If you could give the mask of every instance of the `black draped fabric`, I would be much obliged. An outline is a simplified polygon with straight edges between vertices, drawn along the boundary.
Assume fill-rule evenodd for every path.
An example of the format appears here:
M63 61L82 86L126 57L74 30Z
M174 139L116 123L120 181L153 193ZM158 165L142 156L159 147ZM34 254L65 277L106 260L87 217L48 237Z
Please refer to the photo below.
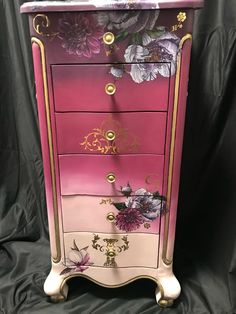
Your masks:
M24 0L0 0L0 238L0 313L9 314L28 313L49 314L53 313L98 314L112 313L117 314L185 313L196 314L227 314L236 313L236 5L235 0L205 0L205 8L196 13L185 132L174 266L175 273L182 286L181 296L170 309L161 309L156 305L154 297L155 284L150 281L141 280L124 287L116 289L108 289L100 287L84 279L77 278L70 281L68 299L65 303L52 304L43 292L43 283L50 269L50 258L44 184L38 126L31 52L27 16L21 16L18 9Z

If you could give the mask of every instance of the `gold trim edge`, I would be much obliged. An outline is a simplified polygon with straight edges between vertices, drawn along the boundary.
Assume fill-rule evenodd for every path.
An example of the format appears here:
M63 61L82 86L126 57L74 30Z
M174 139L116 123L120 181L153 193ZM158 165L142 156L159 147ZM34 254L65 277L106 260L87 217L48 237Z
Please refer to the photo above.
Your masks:
M59 234L59 225L58 208L56 188L55 162L54 161L52 131L50 116L50 111L49 98L47 78L46 63L45 48L43 42L39 39L35 37L31 37L31 43L34 43L38 45L40 49L43 80L44 96L45 105L45 109L47 128L48 138L48 142L50 161L50 167L52 186L53 201L54 223L55 240L56 246L56 257L52 256L52 260L57 264L61 259L60 237Z
M167 195L167 205L171 204L170 203L171 191L172 189L173 171L174 158L176 129L177 119L177 115L179 100L179 91L180 79L182 60L182 50L184 45L187 40L192 40L192 35L190 34L185 34L187 35L183 36L179 44L179 51L177 63L177 68L175 84L174 91L174 104L173 108L172 127L171 136L170 155L170 159L168 172ZM173 259L169 260L167 257L168 242L169 232L170 212L168 211L167 211L164 220L164 232L163 243L162 258L163 262L167 265L169 265L172 263Z

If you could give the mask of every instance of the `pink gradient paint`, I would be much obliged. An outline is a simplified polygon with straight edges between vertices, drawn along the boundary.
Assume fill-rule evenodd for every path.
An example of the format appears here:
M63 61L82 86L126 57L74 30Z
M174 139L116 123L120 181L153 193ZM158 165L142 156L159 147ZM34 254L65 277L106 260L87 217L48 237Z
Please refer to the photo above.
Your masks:
M52 66L52 73L54 90L55 106L55 111L107 111L111 112L124 111L165 111L167 108L168 99L169 79L161 77L157 80L145 82L138 84L131 79L130 75L126 74L121 79L117 79L110 73L111 65L85 65L77 66L64 65L62 66ZM108 95L105 91L105 86L109 83L113 83L116 87L116 91L114 95Z
M59 154L77 153L102 154L132 154L137 153L150 154L164 154L165 142L166 118L166 113L162 112L149 113L143 112L141 113L62 113L64 114L56 113L56 122L58 149ZM106 135L109 130L115 133L115 139L111 141L106 139Z

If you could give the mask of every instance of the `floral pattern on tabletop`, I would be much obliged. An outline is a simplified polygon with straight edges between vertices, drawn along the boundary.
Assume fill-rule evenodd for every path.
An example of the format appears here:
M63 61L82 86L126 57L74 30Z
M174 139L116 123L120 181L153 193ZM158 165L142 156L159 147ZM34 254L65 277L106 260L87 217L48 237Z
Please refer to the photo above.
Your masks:
M116 208L119 212L115 218L115 224L118 229L126 232L130 232L139 229L142 225L146 228L150 228L150 223L159 217L166 207L166 202L165 197L160 195L158 191L152 193L143 188L136 190L132 196L132 189L129 183L125 187L121 187L121 193L126 197L126 201L121 203L115 202L112 203Z
M66 260L66 265L67 267L59 274L62 275L63 275L74 272L84 272L90 266L94 264L89 261L90 259L90 257L88 253L87 252L88 246L81 249L79 249L74 239L73 244L73 246L69 252L68 257Z

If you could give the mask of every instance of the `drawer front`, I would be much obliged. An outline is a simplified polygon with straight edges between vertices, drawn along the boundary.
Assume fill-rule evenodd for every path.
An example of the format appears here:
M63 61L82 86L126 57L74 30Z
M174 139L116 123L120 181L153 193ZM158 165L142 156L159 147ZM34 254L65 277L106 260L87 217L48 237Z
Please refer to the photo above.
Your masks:
M111 114L105 113L56 113L56 120L57 136L58 150L59 154L78 153L105 154L118 154L143 153L164 154L166 122L166 113L162 112L148 113L145 112L141 113L115 113Z
M77 232L79 233L64 233L65 253L66 262L64 272L72 272L77 271L86 273L86 269L91 266L108 267L144 267L157 268L159 237L158 235L130 234L117 234L93 233Z
M86 194L91 195L106 195L121 196L121 188L126 187L129 182L130 185L133 192L141 188L145 189L151 192L157 192L162 193L163 168L164 164L164 156L158 155L102 155L104 156L88 155L59 155L59 162L60 172L61 194L64 195Z
M147 65L143 64L135 64L131 66L127 65L125 71L129 72L132 66L136 67L135 78L137 81L143 75L150 75L150 80L138 83L134 81L129 73L124 72L123 77L119 78L116 77L122 69L122 65L115 69L110 65L56 65L52 66L52 74L54 91L55 111L99 111L103 112L132 111L167 111L168 100L169 78L159 77L156 79L152 78L151 73L147 74L145 68L148 67L157 67L157 65L152 63ZM169 71L169 65L165 64L167 71ZM115 75L110 73L116 73Z
M188 33L192 33L192 12L184 10L182 13L178 10L140 10L140 2L135 10L124 11L76 12L68 12L37 14L30 17L31 32L31 36L36 36L43 40L46 45L48 61L52 64L69 63L107 63L146 62L152 60L157 60L163 62L171 62L176 59L176 55L181 37ZM124 9L133 4L123 4Z
M164 200L160 197L156 197L152 195L138 195L118 197L85 196L84 196L62 196L63 228L65 232L77 232L75 231L92 232L119 233L126 232L152 233L157 234L159 233L160 216L165 207ZM93 219L95 215L97 219Z

